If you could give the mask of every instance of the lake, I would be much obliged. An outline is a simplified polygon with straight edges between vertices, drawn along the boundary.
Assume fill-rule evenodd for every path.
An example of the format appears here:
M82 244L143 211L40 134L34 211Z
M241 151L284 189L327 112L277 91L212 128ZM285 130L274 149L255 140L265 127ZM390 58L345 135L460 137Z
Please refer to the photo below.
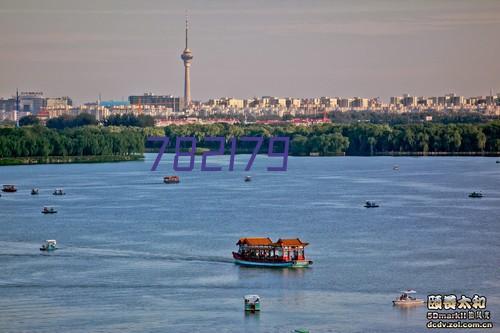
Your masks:
M199 156L193 172L172 172L173 155L165 155L156 173L149 171L156 155L147 153L145 161L116 163L15 166L0 167L0 184L17 184L18 193L1 193L0 202L0 332L287 332L302 327L316 332L425 332L426 306L405 310L393 307L391 302L403 289L414 288L422 299L429 294L485 295L496 327L500 313L500 166L494 158L442 157L415 158L411 157L289 157L288 172L268 172L265 167L279 164L279 160L258 156L250 172L243 171L248 156L237 155L234 173L227 171L228 157L209 158L213 165L223 165L225 172L200 172ZM265 269L240 267L233 263L231 255L239 238L246 237L299 238L310 243L305 253L314 263L309 269ZM262 313L245 315L242 297L247 294L259 294L262 301ZM60 249L50 254L40 252L39 247L45 239L56 239ZM180 174L181 184L163 185L162 177L170 174ZM43 206L55 206L59 214L45 215L40 213ZM362 206L367 199L381 204L379 208L367 209ZM55 187L63 187L67 194L59 197L51 195ZM481 191L486 195L480 199L467 198L471 191ZM38 196L30 196L31 187L41 188ZM252 182L243 182L244 175L252 175ZM395 163L401 167L399 171L392 170Z

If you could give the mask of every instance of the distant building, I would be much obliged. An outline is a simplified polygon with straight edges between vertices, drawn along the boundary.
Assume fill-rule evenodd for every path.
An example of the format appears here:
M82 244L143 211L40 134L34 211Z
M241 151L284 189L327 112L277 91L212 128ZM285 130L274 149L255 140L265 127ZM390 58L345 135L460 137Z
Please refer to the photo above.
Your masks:
M21 92L19 97L20 101L19 111L25 112L29 112L35 114L39 113L42 108L46 106L45 100L42 92Z
M47 108L55 108L53 109L71 107L73 104L72 99L66 96L64 97L50 98L46 98L46 102L45 104Z
M369 100L366 98L355 97L352 102L351 106L354 108L366 109L368 108L368 104Z
M13 98L6 99L0 98L0 111L6 111L4 112L14 111L16 108L16 99L15 97Z
M184 99L181 97L175 97L171 95L155 95L151 93L145 93L144 95L140 96L137 95L129 96L129 101L131 105L136 106L142 105L143 106L148 106L163 107L168 108L175 112L181 111L184 106Z

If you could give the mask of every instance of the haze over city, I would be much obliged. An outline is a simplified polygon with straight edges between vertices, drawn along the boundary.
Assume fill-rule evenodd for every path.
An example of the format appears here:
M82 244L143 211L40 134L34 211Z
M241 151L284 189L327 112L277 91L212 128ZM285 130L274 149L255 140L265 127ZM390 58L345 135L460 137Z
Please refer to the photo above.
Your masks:
M184 22L187 9L190 22L190 47L194 56L191 69L191 91L193 100L202 100L222 96L248 97L265 95L306 97L323 96L379 96L384 99L407 92L414 95L441 95L451 92L469 96L488 94L491 88L496 93L500 88L500 71L498 35L500 28L500 1L358 1L354 2L340 1L287 2L287 7L280 2L258 1L175 2L157 1L64 1L60 0L34 1L16 1L2 0L0 4L0 96L11 96L17 88L24 91L43 91L46 96L70 96L78 103L96 99L100 92L104 99L126 99L128 95L147 92L182 96L184 71L180 55L184 47Z

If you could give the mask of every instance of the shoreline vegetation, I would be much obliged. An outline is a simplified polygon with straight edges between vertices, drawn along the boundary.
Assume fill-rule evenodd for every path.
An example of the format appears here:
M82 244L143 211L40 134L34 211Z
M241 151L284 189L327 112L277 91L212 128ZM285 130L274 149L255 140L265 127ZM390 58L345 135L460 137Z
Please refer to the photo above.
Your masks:
M167 136L170 140L166 153L172 153L175 149L175 140L179 137L195 137L197 141L197 156L207 150L218 150L218 142L205 142L204 137L225 137L226 141L225 150L227 155L230 150L230 139L246 136L257 136L265 138L259 154L267 154L270 137L290 137L289 156L500 156L500 121L496 120L479 123L441 123L377 124L364 122L342 123L328 123L300 126L289 124L270 125L264 124L199 124L173 125L162 128L149 126L147 122L143 121L144 127L138 126L139 123L127 118L133 126L103 124L99 125L87 116L73 119L52 120L46 127L38 124L15 127L0 127L0 165L60 163L91 163L141 160L145 152L157 152L162 142L147 141L148 136ZM251 153L256 143L237 141L237 154ZM283 143L276 143L273 151L280 152L283 148ZM186 152L191 143L185 142L180 148Z
M117 162L136 161L140 161L144 159L144 155L136 154L131 155L99 155L77 156L58 156L36 157L18 157L0 158L0 166L17 165L25 165L48 164L65 164L88 163L104 163Z

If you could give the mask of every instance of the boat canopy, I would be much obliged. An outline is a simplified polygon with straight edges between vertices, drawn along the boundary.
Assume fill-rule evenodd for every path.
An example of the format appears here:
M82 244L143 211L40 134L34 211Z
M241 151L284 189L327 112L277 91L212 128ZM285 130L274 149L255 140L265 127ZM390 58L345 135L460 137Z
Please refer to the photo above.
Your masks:
M298 238L294 239L279 239L275 244L279 246L290 246L294 247L299 246L306 246L310 243L303 242Z
M46 240L46 243L54 243L55 245L56 241L57 240Z
M406 290L404 291L399 291L402 293L409 294L413 294L418 293L414 290Z
M258 295L247 295L245 296L244 297L245 301L248 301L250 303L254 303L259 302L260 298Z
M240 238L236 245L258 246L272 246L273 244L272 240L269 238Z
M282 239L280 238L277 242L273 242L270 238L240 238L236 245L245 245L251 247L261 246L276 247L305 247L310 243L302 242L299 238L291 239Z

